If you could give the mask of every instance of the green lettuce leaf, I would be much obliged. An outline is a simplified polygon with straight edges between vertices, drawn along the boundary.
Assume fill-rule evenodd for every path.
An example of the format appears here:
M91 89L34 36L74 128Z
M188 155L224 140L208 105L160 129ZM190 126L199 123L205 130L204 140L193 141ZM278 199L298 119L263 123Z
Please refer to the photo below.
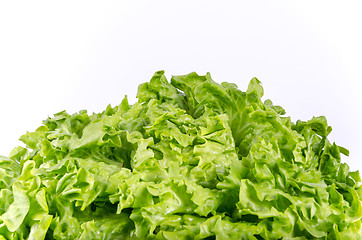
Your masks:
M169 82L162 71L157 71L149 82L141 84L138 89L138 102L130 106L126 96L119 106L107 106L103 112L90 114L84 110L72 114L62 111L45 120L39 128L20 137L27 147L17 147L6 157L0 156L0 239L207 239L362 239L362 186L359 172L351 172L347 164L341 161L341 154L348 155L348 150L328 140L328 136L332 130L323 116L293 123L285 114L285 110L268 99L262 102L264 90L259 80L253 77L244 93L235 84L226 82L219 84L213 81L209 73L203 76L192 73L181 76L173 76Z

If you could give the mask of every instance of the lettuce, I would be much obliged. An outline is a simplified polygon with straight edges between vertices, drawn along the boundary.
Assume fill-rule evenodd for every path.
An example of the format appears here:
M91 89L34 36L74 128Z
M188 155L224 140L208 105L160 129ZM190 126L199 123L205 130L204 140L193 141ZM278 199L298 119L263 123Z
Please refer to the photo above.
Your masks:
M147 82L138 87L138 102L130 106L126 97L119 106L108 106L103 112L91 114L81 111L71 115L64 111L46 119L36 131L27 133L20 138L27 147L15 147L8 157L0 157L0 239L259 239L361 239L362 197L360 173L350 171L347 164L341 162L341 153L348 156L348 150L330 142L327 137L332 130L324 117L315 117L308 121L291 122L282 107L274 105L271 100L262 101L264 91L259 81L255 78L251 80L246 92L240 91L235 84L214 82L209 73L202 77L194 73L182 76L172 76L170 83L165 77L163 71L159 71Z

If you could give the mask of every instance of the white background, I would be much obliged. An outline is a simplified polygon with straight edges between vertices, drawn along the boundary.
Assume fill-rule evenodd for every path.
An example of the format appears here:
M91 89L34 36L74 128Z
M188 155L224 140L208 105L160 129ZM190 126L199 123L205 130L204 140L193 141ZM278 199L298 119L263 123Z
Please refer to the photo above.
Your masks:
M113 105L119 104L124 95L128 95L130 102L134 102L138 84L149 80L155 71L164 69L167 76L185 74L195 71L201 75L209 71L216 82L226 81L236 83L241 90L246 90L250 78L255 77L262 81L265 91L265 99L270 98L276 104L283 106L294 122L298 119L306 120L314 116L325 115L333 129L329 139L350 150L350 157L342 159L348 162L353 170L362 169L362 33L362 5L357 1L304 0L300 1L162 1L147 1L1 1L0 9L0 155L8 155L12 148L20 144L18 138L27 131L34 131L49 116L63 110L73 113L82 109L98 112L103 110L109 103Z

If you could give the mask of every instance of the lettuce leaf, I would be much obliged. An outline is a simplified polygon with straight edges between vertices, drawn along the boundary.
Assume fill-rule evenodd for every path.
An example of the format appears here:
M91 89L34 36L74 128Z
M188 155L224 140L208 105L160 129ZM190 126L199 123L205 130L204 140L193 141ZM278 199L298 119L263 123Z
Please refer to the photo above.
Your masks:
M6 157L0 157L0 239L259 239L361 239L362 199L361 179L358 171L351 172L347 164L341 162L341 153L347 155L349 150L328 141L328 136L332 129L323 116L293 123L285 114L285 110L270 100L262 101L264 91L259 80L253 77L244 93L234 83L215 83L208 72L204 77L193 73L181 76L173 76L169 83L163 71L159 71L147 82L138 87L138 102L130 106L126 96L119 106L109 106L101 113L88 114L85 110L72 114L62 111L45 120L39 128L20 137L27 147L17 147Z

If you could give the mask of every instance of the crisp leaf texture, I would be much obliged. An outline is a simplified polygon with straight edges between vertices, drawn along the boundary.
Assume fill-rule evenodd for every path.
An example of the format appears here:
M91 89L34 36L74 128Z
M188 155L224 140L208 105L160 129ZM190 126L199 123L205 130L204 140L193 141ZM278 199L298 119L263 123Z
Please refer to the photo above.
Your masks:
M341 162L341 153L348 155L348 150L328 141L328 135L332 130L324 117L315 117L308 121L291 122L282 107L273 105L271 100L262 101L264 91L259 80L253 77L246 92L240 91L234 83L215 83L209 74L202 76L192 73L182 76L173 76L169 82L162 71L158 71L149 82L139 85L136 104L130 105L126 97L119 106L109 106L101 113L88 114L85 110L71 115L64 111L46 119L36 131L27 133L20 138L27 147L15 147L8 157L0 157L0 239L220 239L361 239L362 197L361 179L358 172L350 172L347 164Z

